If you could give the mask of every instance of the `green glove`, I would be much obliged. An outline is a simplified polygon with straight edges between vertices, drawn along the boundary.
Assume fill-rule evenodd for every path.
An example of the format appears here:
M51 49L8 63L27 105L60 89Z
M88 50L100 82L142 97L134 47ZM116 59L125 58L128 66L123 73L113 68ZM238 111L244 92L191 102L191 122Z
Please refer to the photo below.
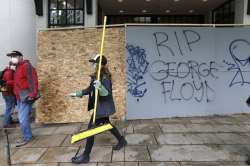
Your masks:
M94 87L99 90L99 95L102 96L108 96L108 94L109 94L107 89L102 85L100 81L96 80L94 82Z
M72 97L83 97L83 95L82 91L76 91L78 92L70 93L69 96Z

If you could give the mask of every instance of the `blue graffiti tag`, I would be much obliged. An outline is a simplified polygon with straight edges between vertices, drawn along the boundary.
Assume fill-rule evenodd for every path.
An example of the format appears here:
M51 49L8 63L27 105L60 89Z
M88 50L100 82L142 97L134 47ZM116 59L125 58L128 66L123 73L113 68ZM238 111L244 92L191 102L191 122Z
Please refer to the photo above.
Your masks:
M243 70L244 70L243 68L247 69L248 70L250 69L250 46L250 42L244 39L236 39L230 43L229 50L231 56L233 60L233 63L225 61L226 60L222 61L228 66L227 70L230 71L236 71L235 75L234 76L229 85L229 87L231 87L237 84L239 84L242 86L245 84L250 84L250 82L248 81L246 81L246 77L244 77ZM249 52L245 53L242 54L242 49L248 49L249 51Z
M138 47L140 46L135 46L128 44L127 43L126 48L127 50L129 54L128 54L126 62L127 62L127 82L128 92L133 96L137 98L137 101L139 101L139 98L145 97L144 96L147 91L148 90L144 87L146 83L144 80L144 76L147 72L147 70L149 63L146 58L146 53L145 49Z

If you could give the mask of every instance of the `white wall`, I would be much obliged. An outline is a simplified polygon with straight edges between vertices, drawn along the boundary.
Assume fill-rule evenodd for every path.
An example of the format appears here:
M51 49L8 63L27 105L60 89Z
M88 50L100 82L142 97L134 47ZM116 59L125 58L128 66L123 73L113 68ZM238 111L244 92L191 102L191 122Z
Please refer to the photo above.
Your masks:
M250 15L247 15L247 7L248 3L247 5L248 1L247 3L248 0L244 0L245 3L244 8L244 24L250 24ZM249 2L250 4L250 1Z
M0 51L0 70L4 69L8 63L8 59L5 55L9 52L13 50L20 50L24 55L26 59L30 59L34 65L36 61L35 46L36 48L36 20L34 4L34 0L1 0L0 11L0 46L1 44ZM3 112L2 97L0 100L0 114L4 113Z
M48 0L43 0L43 16L36 16L36 26L37 30L47 28L48 26Z
M235 24L243 24L244 12L243 14L244 8L244 1L246 0L235 0Z
M92 0L92 8L93 6L92 11L92 15L88 15L87 13L87 9L86 0L85 1L85 26L89 27L90 26L96 26L97 24L97 16L98 16L97 12L98 12L97 0Z
M250 54L250 28L222 28L200 27L191 27L137 26L127 26L126 31L126 41L127 97L127 119L145 119L171 117L201 116L218 114L222 115L236 113L250 112L245 102L249 95L250 83Z

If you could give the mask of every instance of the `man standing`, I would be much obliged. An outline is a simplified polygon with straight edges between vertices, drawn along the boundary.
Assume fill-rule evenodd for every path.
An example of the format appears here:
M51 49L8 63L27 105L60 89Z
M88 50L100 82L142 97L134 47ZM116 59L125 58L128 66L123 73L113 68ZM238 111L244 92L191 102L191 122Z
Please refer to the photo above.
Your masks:
M22 139L17 141L16 147L19 147L25 145L33 139L30 122L30 114L32 110L32 105L34 102L38 93L38 80L36 71L28 60L24 60L23 57L22 53L18 51L12 51L11 53L7 54L11 59L12 64L16 65L16 71L14 75L14 82L8 81L6 85L10 84L9 85L13 84L14 88L14 93L16 97L17 101L18 118L20 123L20 126L23 138Z
M8 85L6 84L9 80L10 83L12 81L13 83L14 77L15 67L13 66L11 62L10 62L8 67L7 67L2 71L1 76L1 90L3 98L5 102L5 110L3 124L3 128L5 128L9 127L11 120L11 114L15 107L16 101L13 91L13 84Z

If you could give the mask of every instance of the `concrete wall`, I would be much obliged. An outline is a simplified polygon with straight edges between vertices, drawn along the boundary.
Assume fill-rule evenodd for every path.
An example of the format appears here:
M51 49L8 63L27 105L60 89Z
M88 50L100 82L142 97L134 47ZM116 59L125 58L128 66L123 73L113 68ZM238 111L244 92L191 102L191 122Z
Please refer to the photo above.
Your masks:
M72 92L83 89L87 87L90 79L89 76L93 71L88 61L92 57L99 52L102 29L76 29L74 30L65 30L43 31L39 32L38 37L38 60L37 64L39 80L39 87L43 97L38 100L36 113L37 117L36 121L44 123L56 123L77 122L89 120L89 115L87 112L87 102L88 96L81 99L73 99L66 95ZM107 28L104 47L104 53L108 59L108 65L112 73L113 87L113 94L116 105L117 112L114 118L120 118L124 117L125 103L125 64L124 62L125 36L124 28L113 28L111 29Z
M238 24L250 24L250 15L247 15L247 8L248 0L236 0L235 7L235 23Z
M0 70L4 69L8 63L9 59L4 55L12 50L20 50L25 56L25 58L30 59L34 64L36 61L35 47L36 43L36 20L34 4L34 0L1 0L0 11L0 46L1 44L0 51ZM4 113L3 112L2 97L0 100L0 114Z

